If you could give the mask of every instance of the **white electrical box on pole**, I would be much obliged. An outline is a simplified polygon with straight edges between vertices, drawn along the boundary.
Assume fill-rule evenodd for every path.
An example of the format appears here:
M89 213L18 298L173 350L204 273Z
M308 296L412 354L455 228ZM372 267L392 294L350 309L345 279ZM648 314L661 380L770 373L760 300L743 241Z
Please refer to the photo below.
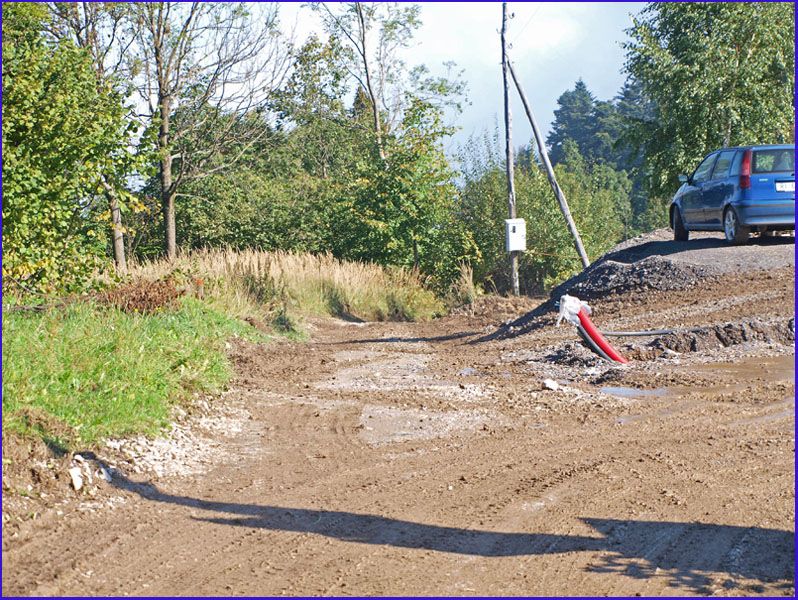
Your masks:
M526 227L524 219L515 218L517 219L505 219L506 252L522 252L526 250Z

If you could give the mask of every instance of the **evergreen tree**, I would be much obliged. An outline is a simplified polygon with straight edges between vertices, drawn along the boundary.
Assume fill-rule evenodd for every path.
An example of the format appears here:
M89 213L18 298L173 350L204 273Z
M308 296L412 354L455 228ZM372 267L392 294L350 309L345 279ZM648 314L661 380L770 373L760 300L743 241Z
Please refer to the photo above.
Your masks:
M577 143L581 150L583 145L589 144L591 136L595 134L595 126L593 118L595 99L593 95L588 89L581 77L576 83L573 90L566 91L557 100L559 108L554 111L555 119L547 139L550 157L554 165L560 163L565 158L563 145L566 140L570 139Z

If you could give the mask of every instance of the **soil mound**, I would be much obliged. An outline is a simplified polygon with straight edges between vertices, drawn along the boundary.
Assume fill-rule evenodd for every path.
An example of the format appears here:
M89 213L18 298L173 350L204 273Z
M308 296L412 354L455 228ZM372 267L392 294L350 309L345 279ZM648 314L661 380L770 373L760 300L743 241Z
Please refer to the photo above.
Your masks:
M788 321L772 323L759 320L754 320L738 323L729 323L665 335L657 338L651 342L651 346L658 349L666 349L681 353L711 350L720 347L727 347L753 341L759 341L768 343L791 344L795 342L795 318Z

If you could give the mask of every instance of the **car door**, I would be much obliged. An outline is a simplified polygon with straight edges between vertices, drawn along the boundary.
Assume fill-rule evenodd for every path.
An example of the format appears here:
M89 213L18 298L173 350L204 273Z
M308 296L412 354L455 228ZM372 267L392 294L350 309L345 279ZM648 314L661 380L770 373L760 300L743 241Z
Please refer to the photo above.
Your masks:
M718 153L714 153L705 158L688 180L687 185L681 196L681 202L682 218L687 226L703 225L704 221L704 214L702 200L703 187L705 183L709 181L715 161Z
M701 202L703 209L703 224L721 229L723 208L733 195L735 187L729 175L731 166L737 150L727 150L719 153L708 181L702 185Z

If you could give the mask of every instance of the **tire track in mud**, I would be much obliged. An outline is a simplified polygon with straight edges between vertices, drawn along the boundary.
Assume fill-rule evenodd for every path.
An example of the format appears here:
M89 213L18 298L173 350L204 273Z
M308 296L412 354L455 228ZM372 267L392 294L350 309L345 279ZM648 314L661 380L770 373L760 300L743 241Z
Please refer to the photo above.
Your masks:
M695 594L791 594L794 551L788 546L794 521L794 421L785 416L784 389L762 384L755 402L698 394L682 407L669 397L647 397L613 405L585 385L581 399L556 402L558 392L531 392L549 372L536 358L515 369L501 355L560 343L570 335L566 330L541 330L541 335L474 346L452 332L474 331L474 322L466 318L430 324L371 324L359 327L318 324L313 342L260 348L236 347L242 375L237 388L224 399L251 415L234 438L222 437L228 457L200 476L133 483L119 492L127 502L114 509L54 519L44 538L31 535L4 547L4 562L15 577L3 580L3 593L119 595L412 594L630 595ZM385 430L367 431L368 415L384 418ZM632 413L641 419L619 423L619 415ZM692 305L682 314L699 315L700 305ZM676 304L660 304L664 311L682 311ZM642 315L623 321L640 328ZM482 410L483 422L468 416ZM467 366L474 375L458 375Z

